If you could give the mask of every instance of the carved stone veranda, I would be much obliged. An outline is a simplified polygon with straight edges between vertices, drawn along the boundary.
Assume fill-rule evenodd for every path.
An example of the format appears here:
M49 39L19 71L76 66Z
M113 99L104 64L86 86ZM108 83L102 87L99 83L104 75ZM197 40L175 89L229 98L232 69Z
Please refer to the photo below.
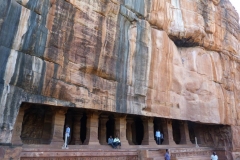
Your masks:
M5 0L0 2L0 110L0 143L7 144L18 141L20 144L19 135L21 113L20 106L26 103L86 109L141 116L181 120L207 124L226 125L231 127L225 131L220 131L219 127L207 127L208 131L203 132L205 127L196 133L200 146L230 147L236 156L240 147L238 138L240 122L239 95L240 74L239 37L239 16L229 0L150 0L118 0L98 1L76 0ZM59 125L55 117L54 136L53 141L60 141L60 137L63 119ZM172 144L169 127L165 126L170 140L164 139L164 143ZM50 121L42 119L43 123L49 127ZM27 144L27 136L28 130L24 130L25 141ZM38 127L45 127L32 125L31 132ZM49 137L49 132L44 132L43 137ZM136 129L132 128L132 135L136 135ZM136 145L136 137L132 136L132 140ZM93 136L97 132L94 127ZM35 142L43 141L35 138ZM188 139L181 139L189 143ZM64 118L62 114L57 116ZM40 132L34 134L40 136Z

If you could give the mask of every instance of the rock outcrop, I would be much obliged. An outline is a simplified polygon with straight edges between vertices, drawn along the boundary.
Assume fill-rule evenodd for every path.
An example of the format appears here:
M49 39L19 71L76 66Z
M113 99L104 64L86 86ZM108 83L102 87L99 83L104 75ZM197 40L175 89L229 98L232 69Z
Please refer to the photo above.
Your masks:
M188 120L206 123L227 124L232 126L234 145L235 149L240 148L240 144L238 139L240 122L240 87L239 17L229 0L108 0L1 0L0 6L0 143L10 143L12 131L21 103L26 102L63 106L95 109L116 112Z

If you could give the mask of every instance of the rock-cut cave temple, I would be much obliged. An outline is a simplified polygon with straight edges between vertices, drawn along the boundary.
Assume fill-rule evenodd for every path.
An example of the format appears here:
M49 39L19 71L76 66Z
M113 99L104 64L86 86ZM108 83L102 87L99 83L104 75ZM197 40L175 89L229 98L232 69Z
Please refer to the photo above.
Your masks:
M209 160L213 150L217 153L219 160L240 160L240 33L239 16L229 0L0 0L0 159L41 160L99 160L152 160L163 159L166 148L170 152L172 160ZM110 135L119 136L122 144L120 149L113 149L107 144L107 140ZM68 149L63 148L66 125L71 128ZM157 145L154 134L158 130L165 135L161 145Z

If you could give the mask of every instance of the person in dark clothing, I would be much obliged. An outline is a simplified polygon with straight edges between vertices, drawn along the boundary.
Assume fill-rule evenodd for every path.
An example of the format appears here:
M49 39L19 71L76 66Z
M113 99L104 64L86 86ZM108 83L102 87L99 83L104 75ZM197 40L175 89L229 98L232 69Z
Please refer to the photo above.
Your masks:
M114 149L113 140L113 139L111 135L108 139L108 145L111 145Z
M165 160L170 160L170 155L168 149L166 149L165 158Z

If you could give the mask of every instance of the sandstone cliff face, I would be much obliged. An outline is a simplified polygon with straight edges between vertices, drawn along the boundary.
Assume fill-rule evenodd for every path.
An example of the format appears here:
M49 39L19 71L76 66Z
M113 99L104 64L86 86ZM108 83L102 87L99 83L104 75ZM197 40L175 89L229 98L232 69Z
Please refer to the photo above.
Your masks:
M222 124L238 125L232 129L237 133L240 125L240 93L239 32L238 15L228 0L106 0L5 0L0 2L0 122L0 143L7 143L11 142L11 134L21 102L39 103L62 106L85 108L90 108L109 111L144 115Z

